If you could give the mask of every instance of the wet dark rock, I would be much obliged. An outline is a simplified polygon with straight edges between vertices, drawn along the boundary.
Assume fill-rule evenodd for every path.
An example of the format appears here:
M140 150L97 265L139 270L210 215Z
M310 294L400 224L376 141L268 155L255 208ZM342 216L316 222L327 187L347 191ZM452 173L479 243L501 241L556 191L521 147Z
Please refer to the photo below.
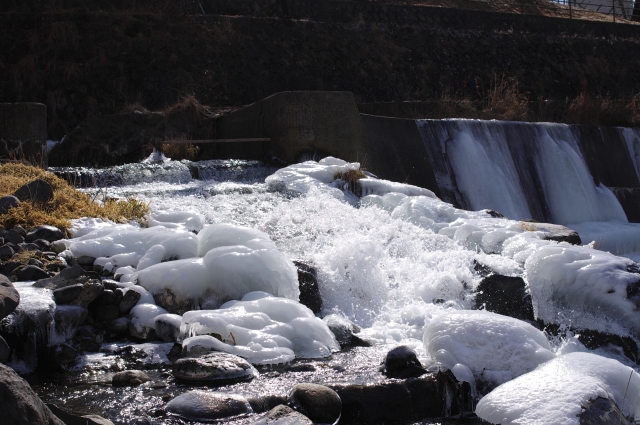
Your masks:
M533 307L530 294L526 291L526 285L524 281L521 277L511 277L498 274L493 274L484 278L476 288L476 308L480 309L483 308L492 312L526 321L534 321Z
M58 241L64 237L64 233L59 229L53 226L45 225L41 225L29 230L26 236L26 240L29 242L33 242L37 240L44 240L50 242Z
M37 266L29 265L18 271L17 276L19 281L30 281L37 280L49 277L49 274Z
M7 195L7 196L0 197L0 214L4 214L12 208L17 207L20 203L19 199L16 197L11 195Z
M120 314L118 306L112 304L110 305L101 305L96 307L93 311L96 318L100 321L106 321L113 320L118 318Z
M19 267L23 264L17 261L9 261L3 265L5 266L3 268L2 266L1 274L8 277L14 274L13 272Z
M484 278L495 272L491 269L491 268L478 262L478 261L474 259L473 262L473 268L475 273Z
M272 409L266 414L252 424L255 425L313 425L313 423L310 419L298 412L285 405L279 405Z
M40 247L36 244L32 243L25 243L27 242L18 244L18 248L17 252L32 251L39 251Z
M78 278L86 272L79 266L75 266L62 269L58 275L37 281L33 286L36 287L45 288L53 290L71 285L78 283Z
M40 268L43 268L44 266L43 262L35 258L30 258L32 259L29 259L27 264L29 265L33 265Z
M69 267L67 264L58 262L54 262L56 263L50 263L45 266L45 270L50 271L55 273L59 273L62 270Z
M628 336L622 336L589 329L582 329L576 331L579 341L589 349L594 350L600 347L604 347L610 345L620 347L625 356L636 363L640 364L640 355L638 347L634 339Z
M250 405L244 397L229 393L225 393L198 391L191 391L180 395L172 400L166 405L165 410L168 414L180 417L190 421L210 421L218 419L224 419L246 414L250 412Z
M6 244L2 246L0 246L0 257L4 258L8 258L12 257L15 253L14 249L13 249L10 245Z
M285 371L290 372L312 372L316 371L316 367L312 364L295 364L293 365L289 365L284 368Z
M106 289L99 295L93 303L99 306L112 305L117 306L121 300L122 294L121 292L115 292L112 290Z
M96 259L95 257L87 256L81 256L77 258L78 264L82 266L92 266Z
M356 334L360 332L360 328L342 316L331 314L323 318L323 320L334 335L335 335L336 339L342 348L353 346L370 346L370 343L358 337Z
M259 396L248 398L248 401L254 413L261 413L266 412L280 405L285 405L288 401L287 396L277 395L263 395Z
M67 412L55 405L47 403L47 407L51 410L53 414L63 421L65 425L114 425L112 422L100 416L96 415L88 415L80 416Z
M77 299L85 286L82 284L74 284L57 289L53 291L54 301L55 299L56 304L68 304Z
M54 197L53 189L49 183L40 179L36 179L33 181L24 185L15 191L13 195L21 201L21 202L28 201L36 203L46 203Z
M130 320L126 317L121 317L110 320L103 323L103 326L110 331L118 333L124 333L128 332L129 328Z
M14 287L12 283L8 278L3 275L0 275L0 320L12 313L16 308L20 301L20 296L18 292Z
M132 386L138 386L142 384L151 380L149 376L145 373L141 371L137 370L129 370L121 372L115 374L112 379L112 385L117 387Z
M37 245L41 251L49 251L51 250L51 246L50 242L44 239L38 239L32 242Z
M5 340L1 335L0 337L0 363L7 363L9 360L11 351L9 346Z
M53 415L52 413L38 397L25 380L20 377L10 368L0 364L0 412L2 412L2 419L3 423L14 425L65 425L62 421Z
M13 226L12 230L13 230L20 234L21 236L26 237L27 232L24 228L24 227L19 224L17 224Z
M102 292L104 288L100 281L96 280L90 279L83 284L83 289L75 301L73 301L73 304L82 306L87 308L89 304L99 296Z
M60 336L64 334L70 336L77 327L82 324L87 316L87 312L85 308L74 305L60 305L56 307L54 315L56 331Z
M67 370L72 367L76 365L80 360L78 351L70 345L66 344L62 344L51 348L48 358L48 362L50 366L60 370Z
M574 245L581 245L582 241L578 233L577 232L562 225L546 223L528 222L522 221L522 227L528 231L540 231L544 233L544 239L559 242L567 242Z
M416 352L408 347L403 345L390 350L382 363L380 370L384 375L390 378L396 378L403 379L420 376L428 372L423 367L419 361Z
M187 311L192 310L192 303L190 299L183 297L178 296L173 293L170 289L165 289L161 292L153 294L154 300L156 304L167 310L167 312L174 314L183 315Z
M335 422L340 418L342 407L342 402L340 396L335 391L328 387L322 385L307 383L303 383L295 385L290 394L290 401L293 407L302 413L314 422L331 424Z
M85 325L77 327L75 334L73 338L73 346L79 351L98 351L103 340L103 335L93 326Z
M173 374L175 378L182 381L204 383L218 385L226 385L230 383L249 381L258 376L258 371L250 364L245 360L237 356L231 354L215 352L198 357L188 357L182 358L173 363Z
M124 291L118 287L118 282L108 279L102 279L102 281L103 285L106 290L114 291L118 291L121 292L119 296L121 300L123 295L124 295Z
M312 264L301 261L293 261L297 268L300 293L299 299L301 304L305 305L315 313L319 313L322 308L322 299L320 295L317 278L317 270Z
M589 400L586 406L583 406L583 411L578 416L580 420L580 425L630 425L631 423L624 415L620 409L614 401L608 398L599 397L594 400Z
M504 218L506 217L502 214L496 211L488 209L483 209L485 210L480 210L480 212L484 212L491 216L493 218Z
M24 242L24 238L17 232L13 230L0 230L0 235L4 240L5 244L8 243L12 243L16 245L17 245Z
M61 241L55 241L51 243L51 250L57 254L58 254L66 250L66 245Z
M156 335L162 340L166 342L177 342L180 334L180 321L177 322L168 318L158 317L155 322L155 327Z

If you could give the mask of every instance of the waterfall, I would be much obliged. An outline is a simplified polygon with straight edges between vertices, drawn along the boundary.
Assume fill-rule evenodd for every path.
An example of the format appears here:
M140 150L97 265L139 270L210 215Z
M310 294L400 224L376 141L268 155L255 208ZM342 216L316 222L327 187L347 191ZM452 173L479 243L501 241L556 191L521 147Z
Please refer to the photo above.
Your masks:
M581 130L579 126L561 124L466 120L418 120L417 125L426 148L429 154L437 181L444 199L471 210L488 209L495 210L512 219L526 219L563 224L611 221L628 223L625 212L612 191L592 175L580 141ZM635 130L620 129L620 140L640 153L640 141ZM640 159L636 155L634 164L637 171Z

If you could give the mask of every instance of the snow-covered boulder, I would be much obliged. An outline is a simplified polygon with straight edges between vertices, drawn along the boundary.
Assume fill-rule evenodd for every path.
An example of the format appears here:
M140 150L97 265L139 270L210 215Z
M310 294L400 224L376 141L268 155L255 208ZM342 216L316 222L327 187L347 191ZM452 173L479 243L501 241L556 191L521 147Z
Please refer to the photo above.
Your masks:
M550 346L545 334L526 322L486 311L461 310L445 313L434 318L424 331L424 345L431 356L442 365L452 370L459 380L469 381L463 372L470 369L475 379L491 387L504 383L534 369L540 364L554 358L555 354L550 350Z
M310 358L326 357L340 348L334 336L322 320L314 316L311 310L296 301L272 296L263 292L250 292L240 301L230 301L216 310L191 311L184 314L181 327L181 334L184 339L183 350L188 354L214 350L221 351L240 356L255 364L274 364L291 362L295 357Z
M503 384L481 399L476 408L476 414L481 418L491 423L505 425L513 424L544 425L548 424L569 425L580 425L578 416L590 401L600 397L613 400L625 415L630 415L636 419L640 419L640 375L629 367L623 365L617 361L589 353L573 352L556 358L540 366L535 370Z

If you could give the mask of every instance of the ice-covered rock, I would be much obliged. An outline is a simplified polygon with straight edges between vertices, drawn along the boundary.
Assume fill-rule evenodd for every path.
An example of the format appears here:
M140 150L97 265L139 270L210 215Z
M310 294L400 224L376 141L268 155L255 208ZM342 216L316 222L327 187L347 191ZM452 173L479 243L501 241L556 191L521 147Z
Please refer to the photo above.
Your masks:
M253 364L274 364L290 362L296 357L309 358L327 357L334 351L339 350L339 346L334 336L322 320L314 316L310 309L290 299L275 297L263 292L251 292L244 296L241 301L230 301L217 310L190 311L183 315L181 333L184 339L183 346L186 352L210 349L234 354L245 358Z
M129 325L129 329L132 336L145 340L155 338L156 317L167 314L167 311L160 307L154 304L138 304L130 311L131 320Z
M424 346L435 360L455 373L457 364L470 369L476 379L491 387L504 383L534 369L540 364L554 358L555 354L551 351L549 343L544 333L535 328L527 322L485 311L460 310L445 313L433 319L424 332ZM466 380L463 376L455 376L461 381Z
M640 375L629 367L623 365L617 361L589 353L576 352L560 356L540 366L536 369L498 387L481 399L476 408L476 414L481 418L491 423L504 425L513 424L550 424L577 425L581 423L578 417L592 398L602 397L613 400L625 415L630 415L636 419L640 418Z

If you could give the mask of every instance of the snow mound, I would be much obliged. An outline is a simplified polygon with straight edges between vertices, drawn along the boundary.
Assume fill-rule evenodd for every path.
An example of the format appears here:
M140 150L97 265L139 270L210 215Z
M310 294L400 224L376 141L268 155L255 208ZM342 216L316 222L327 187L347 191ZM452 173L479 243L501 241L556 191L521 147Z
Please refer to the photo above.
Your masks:
M640 419L640 375L627 366L623 365L617 361L589 353L576 352L557 357L534 370L500 386L480 400L475 413L481 418L492 423L506 425L512 424L543 425L549 424L564 425L579 425L580 421L577 416L589 400L602 397L614 400L619 407L623 407L623 413Z
M291 362L295 357L308 358L317 358L326 357L340 348L334 336L324 322L315 316L311 310L298 302L288 299L275 297L263 292L250 292L243 297L241 301L229 301L216 310L189 311L182 316L181 335L183 339L183 348L188 352L201 348L227 352L244 358L253 364L274 364Z
M466 366L472 371L476 380L481 379L489 384L499 385L534 369L540 364L555 357L544 334L526 322L486 311L476 311L462 310L442 314L433 319L424 331L424 345L429 354L439 363L452 370L459 364Z

